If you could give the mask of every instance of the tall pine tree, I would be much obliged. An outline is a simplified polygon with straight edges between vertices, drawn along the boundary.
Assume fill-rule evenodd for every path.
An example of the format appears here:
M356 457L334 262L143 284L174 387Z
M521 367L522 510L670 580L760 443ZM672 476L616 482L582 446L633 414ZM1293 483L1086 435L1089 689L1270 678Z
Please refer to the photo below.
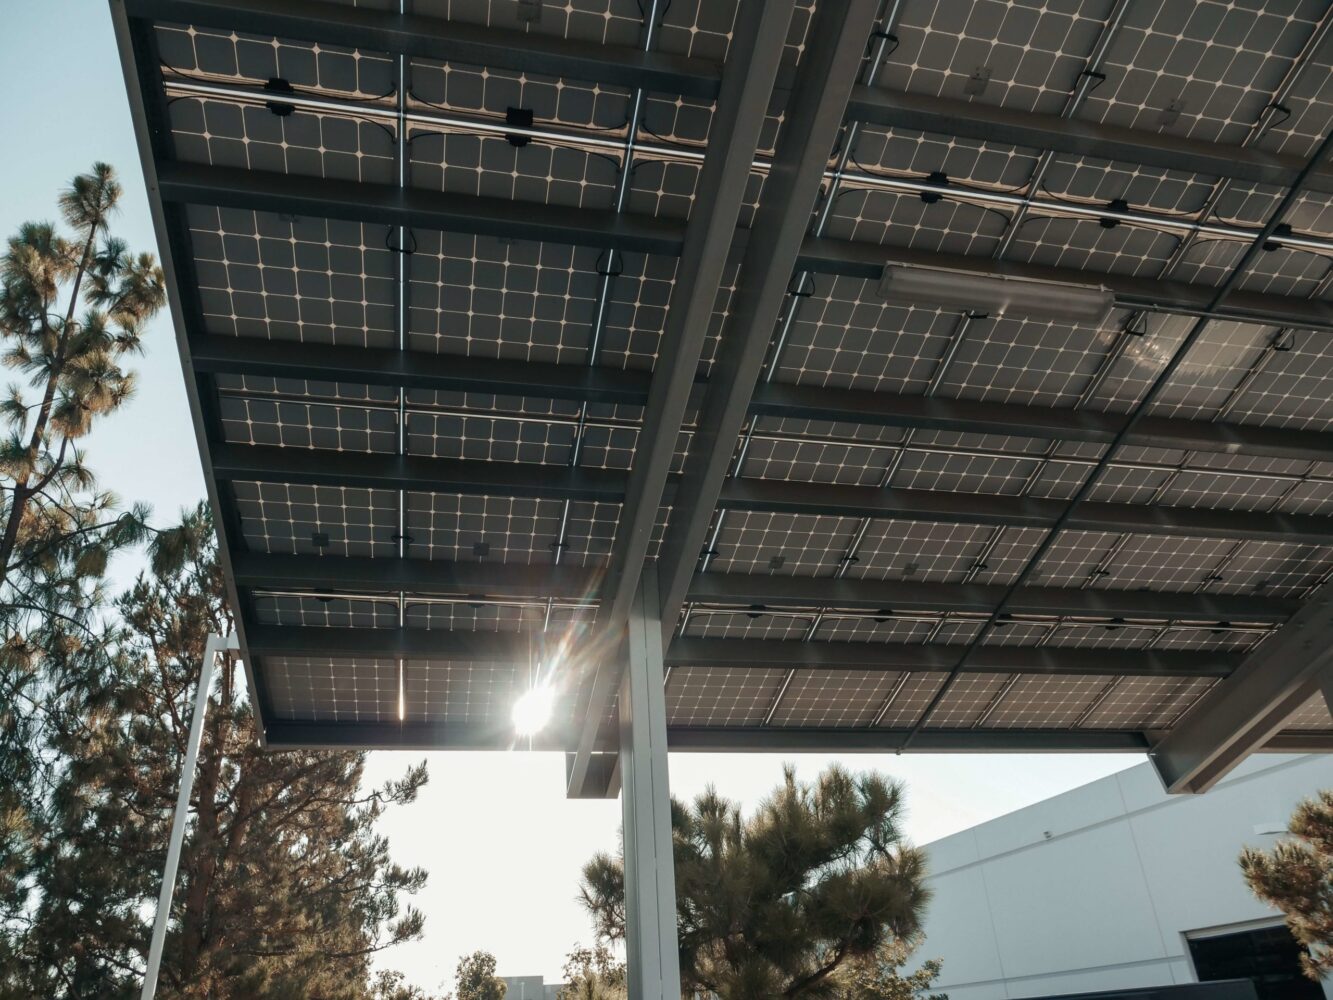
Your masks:
M18 375L0 404L0 570L0 970L14 966L9 948L31 918L35 851L49 822L50 790L62 763L48 751L55 710L70 698L78 678L57 667L94 654L98 643L95 616L104 599L102 578L113 553L146 538L146 508L122 509L115 496L100 490L77 445L98 419L117 409L133 393L134 375L122 363L140 349L145 324L166 302L163 276L151 254L133 254L108 228L121 194L113 169L96 163L90 173L76 177L58 201L65 229L48 222L24 224L8 242L0 259L0 360Z
M270 753L260 750L240 668L230 663L218 673L210 697L159 990L165 998L313 998L350 1000L394 994L371 976L371 956L393 944L420 936L424 918L402 900L425 884L425 872L392 864L388 843L374 828L384 808L412 801L426 778L424 764L411 768L401 780L370 792L362 789L363 754L325 752ZM208 516L202 508L175 529L162 533L155 548L154 565L117 604L120 622L99 649L73 641L67 655L53 650L43 669L78 678L51 732L50 752L65 762L51 791L52 821L35 846L35 906L0 981L0 997L112 998L137 996L206 636L230 630Z

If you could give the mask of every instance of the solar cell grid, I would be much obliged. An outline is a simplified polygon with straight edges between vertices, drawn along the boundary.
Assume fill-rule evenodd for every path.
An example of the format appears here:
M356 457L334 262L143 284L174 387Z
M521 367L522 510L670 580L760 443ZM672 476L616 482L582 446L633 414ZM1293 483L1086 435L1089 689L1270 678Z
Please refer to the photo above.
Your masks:
M699 726L757 725L762 723L786 675L782 670L757 668L714 668L678 667L673 669L666 690L666 710L668 725Z
M458 130L429 130L423 127L411 132L411 186L447 192L524 202L604 210L613 206L619 165L606 154L589 152L566 145L535 141L516 146L502 136L480 135Z
M1333 124L1333 80L1328 73L1316 71L1320 61L1307 58L1305 65L1311 67L1298 77L1283 103L1288 113L1269 114L1274 122L1257 143L1259 148L1301 157L1309 157Z
M179 96L173 98L169 107L172 142L181 161L294 175L381 184L393 181L395 136L388 125L353 114L317 113L302 110L280 117L261 103L247 103Z
M1106 677L1050 676L1021 677L998 702L981 724L989 728L1039 729L1044 728L1074 728L1083 715L1114 682Z
M853 616L836 613L824 614L812 639L816 641L840 641L874 643L922 643L928 640L939 623L931 619L888 617L873 617L863 614Z
M274 78L282 78L294 87L331 95L374 101L394 92L394 62L386 54L331 45L312 40L291 40L187 25L157 24L153 35L164 70L225 81L241 81L261 85Z
M537 126L548 124L601 130L611 137L623 132L629 117L630 92L624 88L603 83L452 62L448 63L422 58L411 58L407 67L410 84L406 107L445 111L456 115L473 114L504 122L508 108L530 109Z
M1066 154L1054 157L1042 180L1040 192L1055 200L1070 200L1097 205L1108 205L1114 200L1122 200L1130 207L1165 213L1194 215L1202 211L1217 182L1216 178L1175 170L1147 167L1133 163ZM1249 221L1262 224L1263 218Z
M939 394L945 396L1047 406L1071 406L1077 401L1079 393L1108 350L1112 340L1113 320L1101 328L1021 318L998 317L969 322L967 335L940 382Z
M567 466L571 455L576 431L575 425L564 421L524 420L493 416L410 412L407 417L407 454L442 458Z
M1110 229L1103 227L1099 221L1040 214L1035 212L1030 214L1015 236L1009 256L1013 261L1081 270L1094 274L1112 274L1154 278L1178 243L1179 235L1124 222Z
M256 619L260 624L307 627L369 628L396 628L399 623L399 609L396 601L326 596L311 596L288 594L261 594L254 597L253 604Z
M980 525L888 520L873 520L856 554L857 559L847 571L847 576L852 578L909 580L927 582L959 582L981 555L983 545L993 529Z
M1169 727L1217 682L1211 678L1179 678L1171 677L1149 678L1123 677L1093 708L1080 725L1092 729L1152 729Z
M526 667L515 666L507 668L497 665L410 659L403 664L404 721L474 723L509 723L510 708L526 681Z
M830 237L937 252L986 256L993 252L1008 225L1006 216L994 209L949 199L926 205L917 194L901 194L859 186L856 178L846 178L838 198L828 229Z
M890 449L859 444L839 444L815 441L805 442L790 438L773 438L756 432L749 441L740 475L745 477L807 482L841 483L859 485L878 485L894 453Z
M276 718L339 722L372 722L396 719L400 674L398 662L392 658L294 657L264 657L262 663L271 710Z
M887 392L920 393L926 388L936 363L948 345L957 316L934 309L907 308L888 304L877 294L877 282L850 278L819 275L805 288L811 293L802 300L784 350L777 362L776 381L844 388L870 389Z
M537 18L531 18L516 4L502 0L411 0L411 9L418 13L448 20L612 45L636 45L641 35L643 14L636 0L581 0L576 4L542 4Z
M590 249L455 233L414 232L416 250L408 259L407 343L410 349L437 353L561 363L580 363L586 355L593 321L599 263L598 253Z
M1063 108L1069 92L1100 32L1111 3L1034 2L1012 3L988 0L970 5L965 11L915 0L905 4L896 31L900 44L881 72L878 84L885 89L961 98L1018 109L1057 113Z
M219 417L224 430L224 439L231 443L374 453L393 453L397 451L398 431L398 415L395 409L378 408L245 398L223 393L220 397Z
M249 549L259 552L392 558L397 554L398 497L395 491L344 487L237 482L232 484L243 539Z
M787 726L866 726L872 721L880 704L901 675L890 671L797 670L780 698L773 707L772 725Z
M1239 142L1262 113L1292 60L1301 50L1322 11L1322 5L1309 0L1275 9L1252 3L1238 4L1207 0L1194 4L1137 5L1127 13L1103 68L1107 79L1091 93L1083 115L1089 119L1148 129L1167 128L1179 134L1210 141Z
M776 614L755 610L735 611L697 608L691 615L683 634L691 637L740 639L744 638L790 640L795 640L803 638L814 619L814 614L788 613Z
M926 719L927 726L942 728L964 728L980 724L986 717L993 704L1011 685L1015 675L993 674L967 674L957 678Z
M901 728L913 725L919 720L929 702L944 683L945 675L937 673L906 674L902 683L891 689L883 704L878 708L873 724L889 728Z
M199 298L206 332L273 339L367 347L395 346L393 255L387 244L388 232L363 224L191 205L187 214Z
M1301 596L1321 582L1333 567L1333 547L1290 543L1250 541L1240 545L1235 554L1218 573L1223 579L1213 582L1210 589L1222 593L1259 593L1278 596Z
M970 186L1016 191L1026 185L1040 156L1040 151L997 143L864 123L858 131L851 162L864 172L921 178L939 170L951 178L962 178ZM846 230L846 220L857 217L840 210L835 212L826 235L841 238L866 239Z

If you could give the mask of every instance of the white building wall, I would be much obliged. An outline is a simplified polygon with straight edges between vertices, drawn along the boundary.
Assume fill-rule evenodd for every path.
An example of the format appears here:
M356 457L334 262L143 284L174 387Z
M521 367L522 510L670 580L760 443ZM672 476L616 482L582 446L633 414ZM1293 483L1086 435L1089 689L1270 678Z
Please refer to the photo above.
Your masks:
M934 896L926 919L926 942L919 956L943 958L942 987L952 1000L992 1000L1195 982L1186 942L1187 932L1276 922L1280 915L1256 901L1243 883L1236 860L1243 845L1271 846L1299 800L1333 784L1333 756L1255 756L1202 796L1167 796L1150 763L1138 766L927 845Z

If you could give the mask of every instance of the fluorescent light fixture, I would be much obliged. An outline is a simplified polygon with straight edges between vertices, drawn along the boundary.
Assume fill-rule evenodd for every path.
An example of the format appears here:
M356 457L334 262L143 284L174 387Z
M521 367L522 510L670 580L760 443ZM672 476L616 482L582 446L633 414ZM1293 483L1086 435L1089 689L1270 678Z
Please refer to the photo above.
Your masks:
M959 312L976 312L994 316L1007 315L1095 324L1104 320L1114 304L1113 292L1101 286L1080 285L905 265L890 265L885 267L878 289L880 296L887 301L913 305L936 307Z
M529 736L541 730L549 721L553 710L554 694L549 685L539 684L530 688L519 697L513 706L512 717L515 728L520 735Z

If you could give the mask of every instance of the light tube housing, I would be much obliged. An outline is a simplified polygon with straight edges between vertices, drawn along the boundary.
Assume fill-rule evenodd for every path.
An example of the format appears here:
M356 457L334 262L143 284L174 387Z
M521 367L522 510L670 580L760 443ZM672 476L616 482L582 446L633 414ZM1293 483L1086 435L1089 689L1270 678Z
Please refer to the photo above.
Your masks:
M879 294L886 301L911 305L935 307L959 312L1065 321L1096 326L1105 320L1114 304L1114 292L1102 286L1070 284L972 272L903 265L888 265L884 269L878 288Z

